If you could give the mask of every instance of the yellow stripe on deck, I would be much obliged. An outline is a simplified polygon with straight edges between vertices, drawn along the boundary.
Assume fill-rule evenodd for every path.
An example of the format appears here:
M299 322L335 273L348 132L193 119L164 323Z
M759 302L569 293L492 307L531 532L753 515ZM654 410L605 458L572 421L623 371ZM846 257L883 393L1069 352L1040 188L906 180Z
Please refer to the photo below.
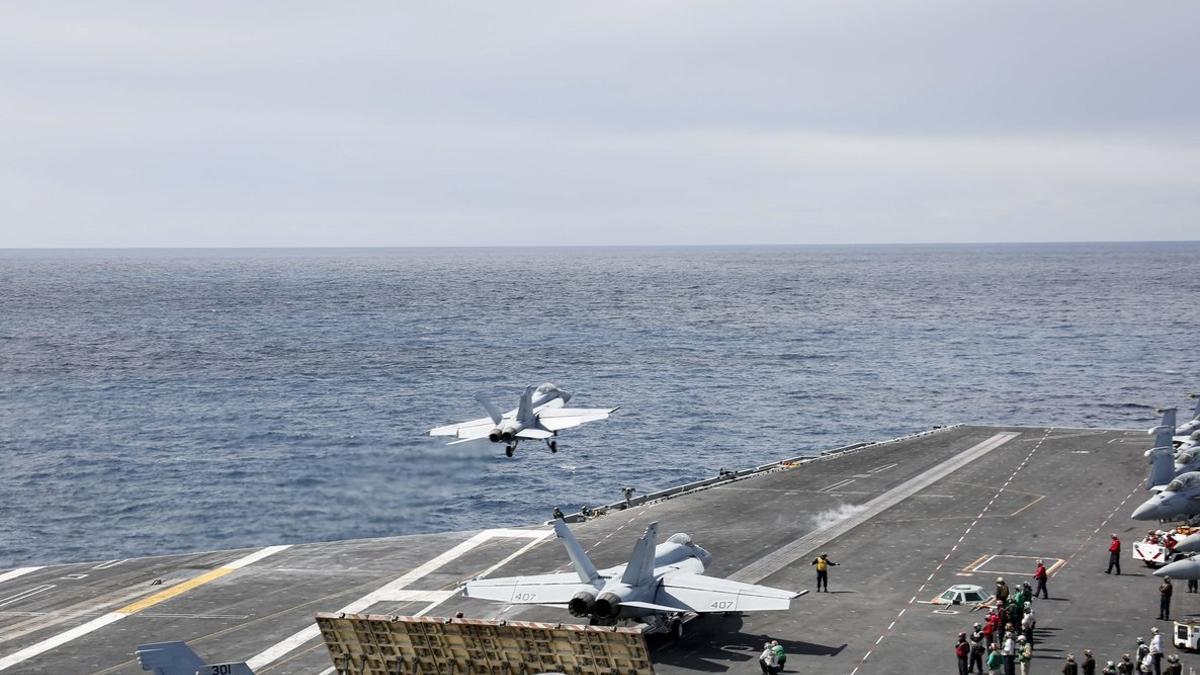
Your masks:
M179 583L166 589L130 604L114 611L124 614L134 614L229 574L233 572L236 568L221 567Z
M288 549L289 545L279 545L264 548L217 568L181 582L116 610L58 634L49 637L9 655L0 657L0 671L13 667L39 655L55 649L136 613L197 588L279 552Z

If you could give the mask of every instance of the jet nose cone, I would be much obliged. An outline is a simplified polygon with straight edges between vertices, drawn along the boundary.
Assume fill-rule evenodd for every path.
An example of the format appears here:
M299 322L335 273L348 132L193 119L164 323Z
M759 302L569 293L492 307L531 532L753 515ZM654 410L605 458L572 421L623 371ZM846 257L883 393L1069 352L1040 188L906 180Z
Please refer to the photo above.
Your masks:
M1174 550L1179 553L1200 551L1200 533L1185 536L1178 539Z
M1151 499L1140 505L1132 514L1132 518L1136 520L1154 520L1158 519L1158 505L1155 499Z
M1160 577L1170 577L1173 579L1200 579L1200 560L1196 559L1187 559L1170 563L1159 569L1153 572L1154 575Z

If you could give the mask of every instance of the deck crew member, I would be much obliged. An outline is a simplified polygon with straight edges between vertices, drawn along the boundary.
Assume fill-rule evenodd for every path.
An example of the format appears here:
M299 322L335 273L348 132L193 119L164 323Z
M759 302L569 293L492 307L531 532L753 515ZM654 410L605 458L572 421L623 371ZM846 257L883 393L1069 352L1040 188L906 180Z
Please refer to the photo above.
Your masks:
M982 675L984 671L983 661L985 650L985 635L980 623L975 623L972 632L968 638L971 646L968 672L976 672Z
M828 560L828 553L822 553L809 564L816 566L817 580L817 592L821 591L823 584L826 593L828 591L828 567L838 565L838 563Z
M1007 602L1010 592L1008 585L1006 583L1002 577L997 577L996 582L995 596L997 603L997 607L1003 608Z
M1117 575L1121 575L1120 564L1120 560L1121 544L1119 539L1115 533L1112 533L1109 549L1109 563L1105 574L1110 574L1115 567Z
M1036 569L1033 577L1037 584L1036 590L1033 597L1041 596L1048 600L1048 592L1046 584L1048 577L1047 570L1042 559L1038 559Z
M1017 658L1020 668L1021 675L1029 675L1030 671L1030 664L1032 657L1032 645L1026 639L1024 635L1018 636L1018 649Z
M970 647L968 643L966 633L960 631L955 646L955 652L959 675L967 675L969 672L969 663Z
M1090 649L1083 650L1084 658L1081 664L1081 675L1095 675L1096 671L1096 662ZM1108 664L1112 665L1111 660Z
M1073 654L1068 654L1066 658L1066 662L1063 667L1061 672L1065 675L1078 675L1078 667Z
M1163 576L1163 582L1159 585L1160 601L1159 620L1169 620L1169 611L1173 587L1169 576Z
M1003 644L1002 651L1004 662L1004 671L1005 675L1015 675L1016 655L1016 642L1014 638L1014 633L1011 629L1011 624L1010 624Z
M1149 648L1149 652L1152 660L1152 664L1155 675L1161 675L1161 662L1164 655L1164 644L1163 637L1157 627L1151 627L1152 637Z

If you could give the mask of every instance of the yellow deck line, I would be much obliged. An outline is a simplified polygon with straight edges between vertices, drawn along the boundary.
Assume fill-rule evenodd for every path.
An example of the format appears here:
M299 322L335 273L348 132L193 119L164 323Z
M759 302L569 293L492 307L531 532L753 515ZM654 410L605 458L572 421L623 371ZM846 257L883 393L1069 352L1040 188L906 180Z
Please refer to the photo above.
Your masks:
M227 575L233 572L236 568L221 567L179 583L152 595L125 606L114 611L127 615L136 613Z

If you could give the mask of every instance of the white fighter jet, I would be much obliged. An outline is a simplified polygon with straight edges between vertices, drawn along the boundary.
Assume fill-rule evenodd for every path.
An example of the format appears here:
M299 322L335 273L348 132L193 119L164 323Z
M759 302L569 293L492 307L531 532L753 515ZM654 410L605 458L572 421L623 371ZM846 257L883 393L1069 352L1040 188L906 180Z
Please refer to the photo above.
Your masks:
M628 563L603 570L597 570L564 521L558 518L554 525L556 535L562 539L575 572L475 580L464 585L463 596L512 604L537 604L563 606L575 617L588 617L593 625L613 625L621 618L636 618L668 628L679 637L682 633L682 614L701 613L788 610L792 599L804 594L791 591L706 576L702 574L711 561L711 553L695 544L686 534L673 534L665 543L656 546L657 523L651 523L637 542Z
M522 440L544 440L552 453L558 450L556 437L559 431L579 426L588 422L606 419L619 408L563 408L572 395L549 382L536 387L528 386L521 397L517 408L503 414L483 393L477 393L475 397L488 412L488 417L435 428L428 432L430 436L452 436L458 439L448 444L455 444L476 440L487 439L494 443L506 443L506 456L512 457L518 442Z

